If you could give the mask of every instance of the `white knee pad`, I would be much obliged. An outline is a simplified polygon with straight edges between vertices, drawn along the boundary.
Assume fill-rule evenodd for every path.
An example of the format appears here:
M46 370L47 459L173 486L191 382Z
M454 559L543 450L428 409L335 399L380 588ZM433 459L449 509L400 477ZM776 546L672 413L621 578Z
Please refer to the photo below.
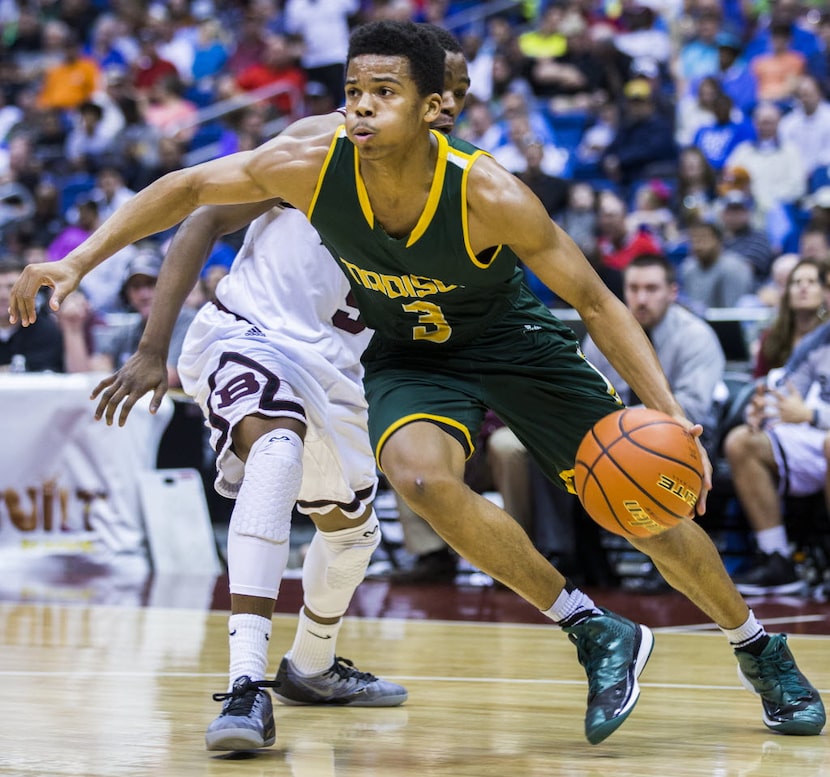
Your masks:
M302 441L293 431L275 430L259 438L252 447L245 468L244 479L231 518L227 543L229 585L231 593L277 599L280 583L289 559L289 541L292 510L299 492L302 476Z
M355 589L363 579L370 560L381 539L380 525L373 510L368 520L358 526L333 532L317 531L312 539L303 567L304 604L312 612L319 616L329 618L340 617L345 613Z
M303 443L297 434L288 430L278 429L261 436L251 448L245 467L244 479L235 506L230 526L230 531L274 542L288 542L292 511L298 496L302 480Z

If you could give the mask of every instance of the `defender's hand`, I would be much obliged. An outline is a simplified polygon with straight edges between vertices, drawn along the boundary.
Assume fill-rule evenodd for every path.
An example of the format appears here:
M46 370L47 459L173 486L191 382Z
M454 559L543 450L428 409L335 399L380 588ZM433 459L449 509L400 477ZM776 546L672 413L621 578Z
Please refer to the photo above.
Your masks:
M120 370L104 379L93 389L90 399L100 398L95 413L96 421L105 416L107 425L112 425L116 411L121 404L118 426L124 426L130 412L137 401L148 392L153 391L149 409L153 415L157 412L168 389L168 381L166 359L164 355L157 353L145 353L139 349Z

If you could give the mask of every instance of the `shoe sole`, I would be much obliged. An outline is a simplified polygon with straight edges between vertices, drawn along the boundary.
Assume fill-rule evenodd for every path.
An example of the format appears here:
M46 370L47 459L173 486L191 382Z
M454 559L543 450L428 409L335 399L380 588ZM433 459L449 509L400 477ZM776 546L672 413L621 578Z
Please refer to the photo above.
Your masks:
M770 719L767 715L764 708L762 715L762 719L766 727L772 731L782 734L800 736L810 736L819 735L825 726L825 720L820 723L796 720L790 721L778 721ZM739 664L737 670L738 677L744 688L754 695L760 698L760 694L758 692L744 674Z
M362 699L359 695L351 700L344 700L335 698L331 699L322 699L318 701L312 701L298 700L283 696L278 693L273 692L274 697L283 704L289 706L332 706L373 708L394 707L399 706L408 700L408 692L395 695L389 695L374 699Z
M253 750L271 746L275 743L277 737L273 736L264 740L255 732L249 729L226 729L215 732L208 732L205 737L206 749L210 751L242 751Z
M640 696L640 687L637 681L644 669L651 655L654 644L654 636L650 629L642 624L638 624L640 631L640 640L635 661L632 693L628 702L619 715L592 730L589 735L586 731L587 740L593 745L599 744L618 729L631 713Z

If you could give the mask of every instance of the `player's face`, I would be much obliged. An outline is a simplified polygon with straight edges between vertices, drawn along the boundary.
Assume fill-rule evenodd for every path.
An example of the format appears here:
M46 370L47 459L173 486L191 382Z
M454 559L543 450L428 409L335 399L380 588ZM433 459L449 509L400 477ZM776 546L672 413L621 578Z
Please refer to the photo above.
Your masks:
M348 137L356 146L361 158L372 159L409 149L414 138L423 131L424 125L432 122L440 113L441 97L437 94L421 97L411 76L408 60L404 57L372 55L360 55L349 62L345 83L346 109L345 125Z
M624 297L627 305L640 325L645 329L650 329L662 320L669 306L677 296L677 286L667 281L665 270L658 266L648 266L644 267L630 267L625 270L624 283Z
M441 114L432 124L432 128L447 134L452 132L457 119L463 110L470 85L467 63L462 53L446 52L444 90L442 97Z

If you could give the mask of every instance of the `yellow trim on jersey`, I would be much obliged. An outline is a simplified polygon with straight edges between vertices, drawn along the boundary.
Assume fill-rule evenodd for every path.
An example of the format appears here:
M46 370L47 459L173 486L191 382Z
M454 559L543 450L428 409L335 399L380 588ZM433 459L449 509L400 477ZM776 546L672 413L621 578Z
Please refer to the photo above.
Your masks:
M418 222L410 234L406 244L407 248L414 244L425 232L429 226L437 210L444 184L449 146L448 142L443 134L434 130L430 130L438 143L438 151L433 179L427 201Z
M376 448L375 455L378 468L382 471L380 464L380 458L383 447L392 434L407 424L418 421L428 421L443 425L449 426L461 431L465 438L469 447L469 452L466 457L467 461L471 457L475 450L475 448L468 428L454 419L442 416L425 413L416 413L403 417L390 426L381 436Z
M359 156L356 145L354 148L354 167L358 200L365 219L370 229L374 229L374 215L366 188L360 172L359 161Z
M312 214L321 190L324 177L334 152L338 140L346 135L345 125L340 125L333 137L325 159L319 174L318 179L309 208L306 214L307 219L311 220Z
M465 246L469 257L474 265L481 269L487 269L496 259L503 247L502 245L498 245L490 258L488 262L482 262L474 252L471 245L469 233L467 196L468 180L468 174L474 163L478 158L487 154L484 151L478 150L469 157L469 161L465 166L462 175L461 191L462 207L462 227Z

